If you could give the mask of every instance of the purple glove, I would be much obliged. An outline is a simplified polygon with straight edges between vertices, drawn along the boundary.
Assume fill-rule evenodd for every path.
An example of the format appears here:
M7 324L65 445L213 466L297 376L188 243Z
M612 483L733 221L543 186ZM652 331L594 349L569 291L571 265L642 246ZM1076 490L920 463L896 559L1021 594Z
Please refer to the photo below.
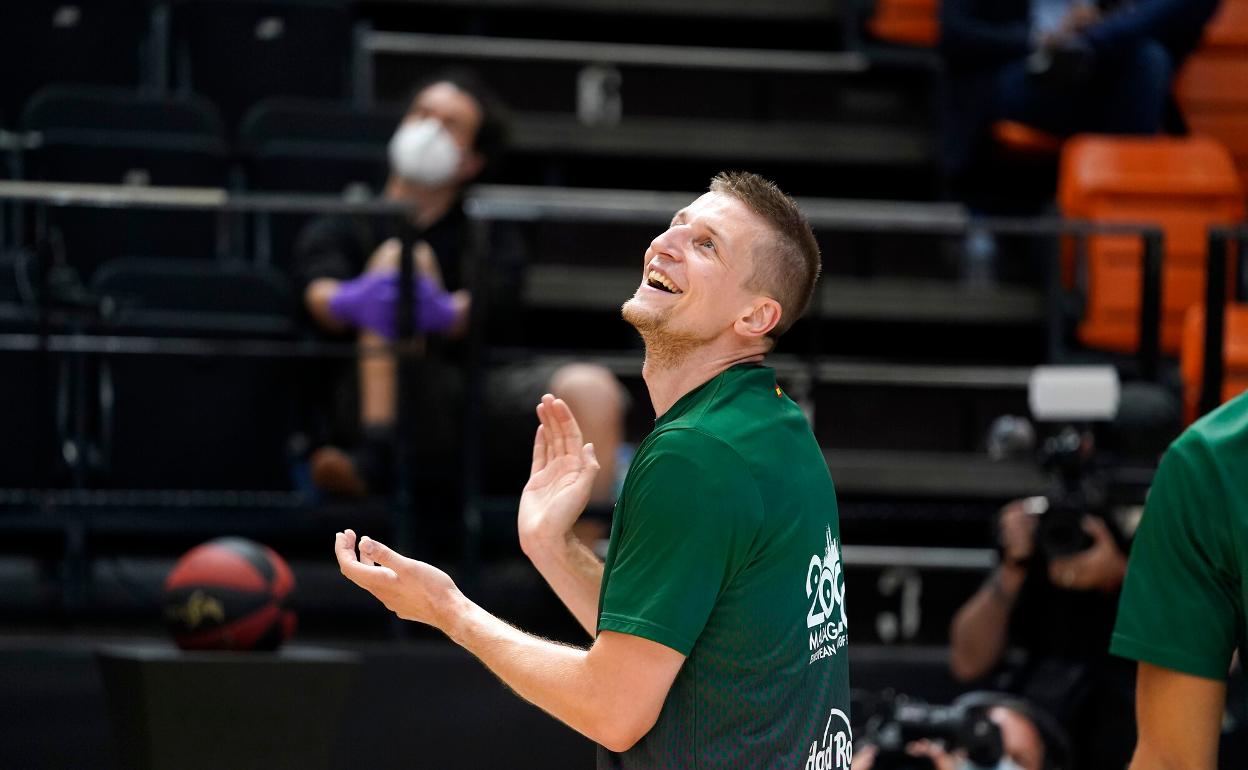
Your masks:
M397 272L366 273L350 281L342 282L329 304L329 311L338 320L361 329L366 329L388 339L396 338L397 309L399 290L399 276ZM441 289L427 275L414 278L414 299L416 307L415 328L420 333L445 332L455 321L455 308L451 295Z

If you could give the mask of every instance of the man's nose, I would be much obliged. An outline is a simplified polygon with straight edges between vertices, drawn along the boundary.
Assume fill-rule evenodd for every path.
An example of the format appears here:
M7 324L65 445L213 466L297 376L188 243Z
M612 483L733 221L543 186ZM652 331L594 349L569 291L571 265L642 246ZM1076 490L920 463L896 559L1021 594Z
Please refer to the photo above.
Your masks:
M683 228L678 225L674 225L658 236L651 242L651 251L657 254L663 254L671 258L676 259L681 256L681 251L679 248L679 242Z

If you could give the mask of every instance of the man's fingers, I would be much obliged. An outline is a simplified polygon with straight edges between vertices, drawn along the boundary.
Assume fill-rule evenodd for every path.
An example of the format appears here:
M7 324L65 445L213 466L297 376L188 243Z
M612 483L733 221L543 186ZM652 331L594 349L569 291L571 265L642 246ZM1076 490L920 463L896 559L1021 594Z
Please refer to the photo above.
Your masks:
M553 462L559 451L559 436L553 421L550 406L546 401L546 397L537 405L537 414L543 428L546 447L546 463Z
M569 453L582 446L583 438L579 425L567 404L561 399L556 398L553 402L554 416L564 434L566 441L565 451Z
M335 555L341 565L345 560L356 561L355 546L355 533L349 529L335 534Z
M373 562L367 559L359 558L356 553L357 541L357 537L353 530L347 529L342 533L339 533L343 536L350 559L359 561L367 566L371 566Z
M385 567L397 568L406 558L391 549L387 546L366 536L360 539L360 553L362 558L366 558L379 565Z
M592 443L586 443L582 449L582 455L587 467L597 472L601 467L596 457L595 449Z
M357 585L382 599L378 592L397 579L396 573L387 567L366 565L354 560L345 562L340 560L342 574Z
M1081 522L1082 529L1098 543L1113 542L1113 537L1106 524L1102 519L1096 516L1085 515Z
M335 554L343 575L361 587L375 593L376 588L397 577L394 571L385 567L373 566L370 560L361 561L356 554L356 534L350 529L335 534ZM379 545L365 537L361 542L361 546L369 543L374 546ZM375 553L371 555L375 558Z
M539 424L535 434L531 471L531 476L536 474L545 468L547 460L546 455L547 450L544 426Z
M547 430L548 454L548 460L552 460L556 457L568 453L568 449L566 445L564 427L555 414L555 398L550 394L545 394L542 398L542 402L539 408L539 417Z
M545 409L549 428L552 432L554 455L566 455L570 451L566 426L559 416L557 407L558 401L552 394L545 394L542 399Z

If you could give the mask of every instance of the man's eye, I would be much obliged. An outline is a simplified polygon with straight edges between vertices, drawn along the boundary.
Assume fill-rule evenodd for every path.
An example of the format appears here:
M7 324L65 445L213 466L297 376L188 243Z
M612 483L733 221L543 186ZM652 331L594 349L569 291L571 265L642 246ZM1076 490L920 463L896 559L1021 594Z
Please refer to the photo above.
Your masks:
M705 240L700 245L704 248L708 248L714 251L715 245L714 247L714 242L710 240Z

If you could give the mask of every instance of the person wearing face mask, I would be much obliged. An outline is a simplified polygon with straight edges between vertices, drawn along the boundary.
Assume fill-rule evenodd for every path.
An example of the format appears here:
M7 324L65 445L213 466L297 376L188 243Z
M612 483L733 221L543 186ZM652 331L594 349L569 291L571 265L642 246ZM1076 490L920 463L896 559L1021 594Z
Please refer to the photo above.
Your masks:
M427 341L420 380L405 397L415 411L417 487L423 497L436 496L455 504L465 401L465 362L461 342L475 298L467 288L472 264L470 226L462 206L464 189L497 162L507 138L504 109L495 95L471 73L461 71L439 74L418 87L387 148L391 169L384 196L412 204L412 221L422 234L414 249L416 329ZM335 371L324 378L320 402L331 404L316 431L328 441L309 457L313 484L329 494L352 497L387 491L393 482L395 425L398 400L395 357L376 351L395 339L401 244L397 237L384 237L371 222L333 216L312 222L300 233L295 246L294 269L308 316L321 334L355 338L364 351L354 372ZM603 367L569 362L561 366L512 366L489 374L486 384L486 427L494 434L528 434L532 400L549 390L566 399L599 446L605 469L612 472L616 448L622 440L627 395L615 377ZM485 246L492 271L488 337L492 343L511 341L526 253L518 231L495 225ZM589 540L605 534L604 516L612 501L613 473L608 472L594 491L593 503L600 517L588 519L578 534ZM498 486L524 476L527 460L486 453L486 472L501 476Z
M976 764L963 749L953 749L933 740L916 740L906 747L906 753L919 762L926 760L934 770L1068 770L1068 747L1066 735L1050 716L1025 701L1000 693L977 692L964 695L954 702L969 708L986 709L986 716L1000 731L1000 759L994 764ZM879 759L878 746L866 744L854 754L852 765L853 770L886 770L876 766Z

